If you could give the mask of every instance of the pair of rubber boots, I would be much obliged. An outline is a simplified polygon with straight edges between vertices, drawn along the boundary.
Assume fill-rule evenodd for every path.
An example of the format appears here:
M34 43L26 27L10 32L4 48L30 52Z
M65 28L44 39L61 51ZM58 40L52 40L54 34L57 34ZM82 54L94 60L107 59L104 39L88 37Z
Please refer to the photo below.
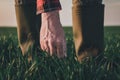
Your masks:
M104 44L104 31L103 27L104 15L104 5L100 4L98 5L80 5L74 6L74 4L72 9L73 23L73 34L75 46L76 54L80 62L85 58L91 56L96 56L100 53L103 52L104 47L103 42ZM22 4L17 4L17 2L15 7L16 13L17 22L18 26L17 29L18 34L18 38L23 55L27 55L29 60L31 60L32 56L32 52L33 52L35 47L39 45L39 33L41 21L40 20L40 14L38 17L36 14L36 2L30 2L32 3Z

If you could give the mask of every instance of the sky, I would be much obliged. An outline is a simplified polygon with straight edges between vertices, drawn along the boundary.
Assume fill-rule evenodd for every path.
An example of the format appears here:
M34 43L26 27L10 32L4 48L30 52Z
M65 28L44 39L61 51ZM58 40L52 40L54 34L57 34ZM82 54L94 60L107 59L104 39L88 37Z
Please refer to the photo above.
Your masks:
M0 0L0 26L15 26L17 25L16 22L15 10L14 5L14 0ZM120 8L119 10L120 6L120 0L104 0L103 2L105 5L105 11L104 20L104 24L105 26L114 25L120 25ZM62 10L60 12L60 16L61 22L63 26L72 26L72 15L71 17L72 13L72 9L71 11L72 5L72 0L60 0L62 6Z

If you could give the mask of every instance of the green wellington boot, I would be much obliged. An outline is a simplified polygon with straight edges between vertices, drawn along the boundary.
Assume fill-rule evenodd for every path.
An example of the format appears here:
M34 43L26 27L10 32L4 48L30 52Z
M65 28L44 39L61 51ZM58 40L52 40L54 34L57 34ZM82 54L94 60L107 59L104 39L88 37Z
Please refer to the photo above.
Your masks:
M16 2L15 9L16 13L17 25L18 38L21 50L23 55L26 56L26 55L28 56L28 60L31 60L32 58L32 53L34 49L34 47L39 45L39 30L40 26L41 25L37 25L36 21L37 23L36 7L36 0L29 0L31 1L27 0L29 1L25 0L20 0L24 2L20 2L19 0L14 1ZM25 3L28 2L30 3ZM40 20L39 23L40 24Z
M98 55L98 54L103 52L104 50L104 30L103 26L104 22L104 6L103 4L91 5L85 5L77 4L77 2L75 6L74 4L72 9L73 23L73 33L75 46L76 54L78 58L78 62L79 60L80 62L86 58L87 57L92 56L94 57Z

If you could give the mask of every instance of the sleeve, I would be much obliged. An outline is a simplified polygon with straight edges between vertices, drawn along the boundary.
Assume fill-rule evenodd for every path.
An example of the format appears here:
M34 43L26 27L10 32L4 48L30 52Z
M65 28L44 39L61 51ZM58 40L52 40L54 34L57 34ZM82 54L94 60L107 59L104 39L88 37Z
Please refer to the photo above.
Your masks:
M59 0L37 0L37 14L44 13L42 12L47 12L57 10L61 10L61 5Z

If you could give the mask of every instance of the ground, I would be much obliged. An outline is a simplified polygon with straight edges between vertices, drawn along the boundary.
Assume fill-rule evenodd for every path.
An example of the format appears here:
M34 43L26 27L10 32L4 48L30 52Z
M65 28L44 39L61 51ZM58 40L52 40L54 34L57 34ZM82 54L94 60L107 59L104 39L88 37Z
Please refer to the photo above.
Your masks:
M76 59L73 41L72 34L72 28L69 27L69 28L66 27L64 28L66 36L68 51L68 57L64 59L59 59L56 57L51 57L41 50L33 52L35 53L33 61L30 63L27 62L27 58L23 57L20 50L18 43L17 36L17 32L16 28L8 28L2 27L4 28L0 28L0 80L120 80L120 61L119 63L120 57L120 27L105 27L104 30L104 37L105 47L103 55L103 57L100 56L100 57L93 59L92 58L88 61L87 62L79 63Z

